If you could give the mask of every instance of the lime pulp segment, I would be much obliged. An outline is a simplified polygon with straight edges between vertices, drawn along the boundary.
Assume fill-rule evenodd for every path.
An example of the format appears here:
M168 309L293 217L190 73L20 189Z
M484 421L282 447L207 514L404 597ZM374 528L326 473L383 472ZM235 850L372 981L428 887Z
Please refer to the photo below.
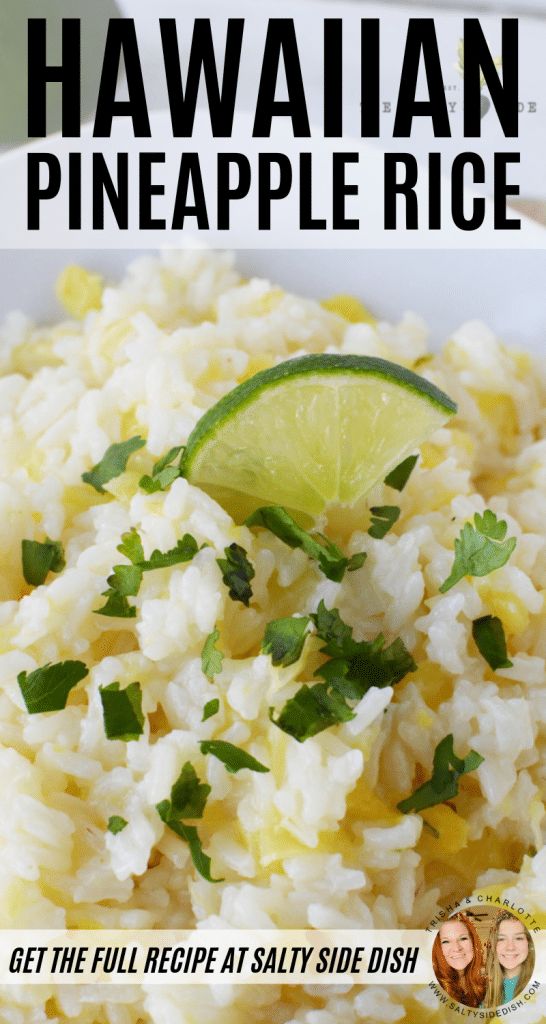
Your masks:
M452 400L434 385L405 368L378 358L327 354L305 356L289 360L257 374L228 393L200 419L189 438L182 465L183 473L190 481L217 497L248 496L247 508L257 501L279 504L314 516L333 504L353 504L457 410Z

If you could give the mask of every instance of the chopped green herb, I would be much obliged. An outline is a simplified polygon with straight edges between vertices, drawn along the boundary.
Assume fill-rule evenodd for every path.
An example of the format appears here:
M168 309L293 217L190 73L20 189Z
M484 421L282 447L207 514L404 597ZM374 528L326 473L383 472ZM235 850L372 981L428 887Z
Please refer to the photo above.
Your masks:
M82 480L92 486L100 493L105 493L103 485L122 474L125 470L130 456L145 445L146 441L138 435L126 441L112 444L106 451L101 460L89 471L82 474Z
M207 720L218 712L220 706L220 702L218 698L213 698L204 705L203 711L203 715L201 721L203 722Z
M195 819L202 818L211 787L207 784L201 783L193 766L190 762L186 762L183 767L178 778L172 786L170 797L171 814L176 817Z
M436 747L433 760L433 771L432 778L419 787L413 794L398 803L397 808L404 813L416 812L449 800L458 795L458 780L460 776L475 770L485 759L473 749L463 760L455 755L453 745L453 734L448 734Z
M248 607L252 593L250 582L255 576L254 567L248 559L245 549L236 543L233 543L224 549L225 558L216 560L221 570L224 584L228 587L229 595L234 601L239 601Z
M356 553L348 558L347 567L346 567L348 572L352 572L362 567L367 558L367 554L364 550Z
M423 826L424 830L429 832L437 841L440 837L440 833L438 829L437 829L424 819L423 820Z
M506 520L497 520L496 514L487 508L482 516L477 513L474 516L474 526L467 522L454 543L455 556L451 574L440 587L440 592L445 593L466 576L483 577L506 564L516 545L516 538L505 539L507 528Z
M26 582L31 585L36 586L43 584L49 572L59 573L66 567L62 542L46 539L45 543L23 539L21 543L23 575Z
M162 472L166 468L171 465L174 461L185 449L184 444L179 446L174 446L159 460L153 465L152 475L156 475Z
M360 699L371 686L383 687L396 684L409 672L415 671L417 667L411 655L400 638L396 639L386 648L383 635L379 634L374 640L357 642L353 639L352 630L341 618L337 609L326 609L322 601L317 612L311 617L317 628L318 635L327 642L320 652L329 655L329 660L315 670L315 674L325 679L328 684L344 696L353 699Z
M355 717L354 713L346 703L342 696L334 691L330 691L325 683L318 683L311 686L303 685L292 698L287 701L277 718L273 718L273 708L269 710L270 719L275 725L301 743L330 727L350 720Z
M142 570L140 566L129 564L120 564L113 567L113 574L107 578L107 582L110 588L125 597L138 595L142 579Z
M128 823L122 816L114 815L109 817L107 828L112 834L116 835L125 829Z
M376 539L382 539L397 521L400 515L400 508L396 506L375 506L370 509L372 520L372 524L368 530L368 534Z
M384 483L394 489L400 492L404 489L415 466L420 455L415 454L408 457L388 474L385 478Z
M188 533L184 534L183 538L177 541L176 547L164 552L155 549L149 559L145 559L143 546L137 529L133 528L122 535L122 542L116 549L129 559L133 567L137 568L142 572L150 571L161 568L169 567L192 559L198 551L198 545L193 536Z
M128 618L136 618L136 607L130 605L126 597L115 590L109 589L101 594L107 598L105 605L99 609L95 609L95 614L111 617Z
M128 558L133 565L140 565L144 560L144 551L140 536L135 528L130 529L132 530L126 532L122 535L121 542L116 549L123 555Z
M171 821L168 826L188 843L193 863L199 873L208 881L212 883L223 882L224 878L214 878L211 873L211 858L204 853L201 841L196 827L177 822L175 827Z
M31 714L61 710L65 708L69 693L80 681L88 675L88 668L83 662L69 660L60 663L48 664L29 673L25 671L18 674L17 679L27 710Z
M172 566L192 560L199 549L196 541L192 535L185 533L183 538L178 540L176 547L165 552L161 552L157 549L153 551L149 559L141 562L140 567L143 572Z
M144 475L139 482L139 486L148 493L153 493L166 490L181 473L180 466L181 458L178 466L171 465L175 460L184 450L184 446L177 446L172 448L159 460L154 464L151 475Z
M325 643L320 652L330 656L314 673L326 680L311 687L305 685L286 704L276 720L270 715L272 722L301 742L330 726L352 719L355 715L345 699L359 700L371 686L393 685L417 667L400 637L386 648L384 638L381 634L370 642L354 640L351 627L343 621L337 608L327 609L322 599L316 612L309 616L315 627L317 634Z
M343 653L337 654L333 653L339 648L334 644L328 644L321 651L334 655L313 673L322 678L332 687L344 696L359 701L372 686L379 687L396 684L408 673L416 670L417 666L400 637L385 648L383 635L379 634L372 642L348 640L340 649Z
M189 825L175 818L170 818L167 820L163 817L160 804L157 805L158 812L167 826L169 828L184 841L188 844L193 864L201 876L211 883L217 883L225 880L222 878L214 878L211 873L211 859L208 855L204 853L201 841L196 827Z
M271 655L273 665L286 667L296 662L301 655L310 620L308 616L300 617L286 617L269 622L266 627L262 644L263 653Z
M137 530L133 528L122 535L121 543L117 546L117 550L123 555L128 558L131 564L121 564L113 566L113 574L108 577L107 582L110 588L102 593L107 599L106 604L101 608L96 610L96 614L101 614L106 616L131 618L136 616L136 609L127 602L127 596L134 596L138 594L142 579L142 569L140 564L144 558L144 553L140 537Z
M337 608L327 609L323 600L321 600L315 613L310 616L315 626L318 636L326 643L330 643L343 644L344 641L352 638L352 628L342 620Z
M128 558L131 564L122 564L113 566L113 574L107 578L109 589L102 593L108 598L106 604L100 609L96 610L97 614L128 618L136 616L136 609L128 603L127 597L138 595L144 572L167 567L191 560L197 552L198 546L194 538L188 533L178 541L176 547L166 552L154 550L149 560L145 560L143 546L138 532L134 528L122 535L122 540L116 549Z
M222 670L222 665L224 654L215 646L220 636L220 631L216 629L207 636L201 654L201 664L203 673L210 679L211 679Z
M496 514L487 508L482 515L476 513L474 517L476 527L484 536L489 537L497 541L503 541L506 535L507 529L507 523L503 520L498 520Z
M317 561L321 570L327 578L337 582L341 581L346 571L354 571L362 566L366 558L366 552L360 552L350 557L345 557L339 548L325 536L319 533L312 535L298 525L285 509L279 505L259 508L247 518L246 525L250 527L256 526L266 528L291 548L300 548L311 558Z
M507 646L502 622L497 616L486 615L474 621L472 627L473 638L481 654L493 670L501 668L510 668L514 664L507 658Z
M102 705L105 732L108 739L128 741L136 740L143 733L144 717L142 710L142 694L139 682L133 682L122 690L118 681L99 688Z
M244 768L257 772L269 772L270 769L265 766L245 751L226 741L218 740L205 740L200 742L200 749L203 754L211 754L221 760L228 772L233 774Z
M196 827L187 824L180 819L184 817L193 819L202 817L210 789L208 785L200 782L195 770L190 762L186 762L171 790L170 799L162 800L156 807L161 819L171 830L188 844L193 863L199 873L209 882L219 882L224 880L213 878L211 874L211 860L204 852Z

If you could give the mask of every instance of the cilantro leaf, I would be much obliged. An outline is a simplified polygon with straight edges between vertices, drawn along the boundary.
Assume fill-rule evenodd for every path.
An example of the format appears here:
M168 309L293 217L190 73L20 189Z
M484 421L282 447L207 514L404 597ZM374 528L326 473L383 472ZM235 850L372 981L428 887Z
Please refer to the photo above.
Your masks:
M220 636L219 630L215 629L206 638L201 654L201 664L203 673L210 679L222 670L222 665L224 654L215 646Z
M203 711L203 715L201 721L203 722L207 720L218 712L220 706L220 702L218 698L213 698L204 705Z
M266 627L262 643L262 650L264 654L270 654L273 665L286 667L296 662L301 656L310 619L307 615L300 617L290 617L282 618L269 622Z
M154 464L152 472L152 475L160 474L164 469L171 465L178 456L185 450L185 446L181 445L172 447L163 457Z
M140 566L136 565L119 564L113 567L113 574L107 578L107 582L111 590L115 591L122 596L134 596L138 594L142 578L142 570ZM108 596L108 591L104 593Z
M482 517L477 512L474 516L474 527L469 523L465 524L454 544L455 557L450 575L439 588L441 593L445 593L466 576L483 577L506 564L516 545L516 538L504 539L507 531L507 523L503 520L497 520L496 514L487 508Z
M225 880L222 878L214 878L211 873L211 858L204 852L197 828L174 818L163 819L162 809L162 804L158 804L156 807L160 816L169 829L170 829L184 841L189 845L190 853L194 865L199 874L211 883L218 883Z
M371 642L354 640L351 627L343 621L337 608L327 609L322 599L316 612L302 619L277 620L283 623L313 622L318 637L325 642L320 652L330 657L313 673L325 680L310 687L305 685L286 704L276 720L269 714L273 722L300 742L331 726L352 719L355 715L346 700L360 700L371 686L393 685L417 667L411 655L400 638L395 639L387 648L382 633ZM282 642L284 638L282 633L279 640L279 655L282 654Z
M117 546L117 550L123 555L128 558L133 565L138 565L144 561L144 552L141 540L137 530L134 528L123 534L121 539L121 543Z
M127 597L138 595L144 572L167 567L191 560L197 552L198 546L194 538L188 533L178 541L176 547L166 552L154 550L149 560L145 560L143 546L137 530L133 528L122 535L122 540L116 549L128 558L131 564L121 564L113 566L113 574L107 578L109 589L102 593L107 597L106 605L94 611L98 614L115 617L131 618L136 616L136 608L128 604Z
M80 681L88 675L87 665L80 661L67 660L56 664L49 663L29 673L25 671L18 674L17 679L27 710L31 714L60 710L65 708L69 693Z
M330 727L350 720L356 716L340 694L330 691L325 683L318 683L311 686L303 685L292 698L287 701L277 718L273 718L273 708L269 710L270 719L275 725L298 741L302 742Z
M431 779L419 787L414 793L397 804L398 809L404 813L412 813L447 801L458 795L458 780L460 776L475 770L485 759L473 749L465 758L458 758L454 753L453 740L453 734L449 734L437 745L433 760L433 773Z
M126 597L114 589L110 589L102 593L107 599L105 605L100 608L95 610L95 614L98 614L109 617L130 618L136 617L136 607L130 605Z
M112 834L116 835L122 831L129 824L122 816L114 815L109 817L107 828Z
M97 614L113 617L131 618L136 617L136 608L127 601L127 596L134 596L138 594L142 579L142 569L139 564L144 558L143 546L139 535L136 529L131 530L123 534L117 549L121 554L128 558L131 564L118 564L113 567L113 574L107 578L108 589L102 593L107 599L105 605L94 611Z
M361 551L354 554L348 558L346 569L348 572L352 572L362 567L367 558L367 554L365 551Z
M101 460L89 471L82 474L82 480L92 486L100 493L105 493L103 485L122 474L126 468L128 460L131 454L143 447L146 442L138 435L126 441L112 444L106 451Z
M368 530L368 534L374 538L378 539L382 539L397 521L400 515L400 508L396 506L375 506L370 508L372 519L372 524Z
M417 667L411 655L399 637L385 649L383 635L379 634L372 642L351 640L344 645L342 656L335 655L316 669L314 674L324 679L341 694L351 699L360 700L372 686L379 687L396 684L409 672L415 671ZM327 654L334 650L334 645L330 644L321 650Z
M175 466L168 466L160 472L149 475L143 475L139 481L139 485L145 492L149 494L167 490L170 485L181 475L179 468Z
M171 812L174 816L193 819L202 818L207 799L211 791L209 784L201 783L193 766L190 762L186 762L183 767L178 778L172 786L170 797Z
M44 543L23 539L21 543L23 576L26 582L31 585L36 586L43 584L49 572L59 573L66 567L62 542L46 539Z
M219 882L224 880L211 877L211 859L204 852L196 827L185 823L183 817L193 819L202 817L210 789L207 784L201 783L191 763L186 762L172 788L169 799L165 799L156 805L159 816L166 826L188 844L193 863L199 873L209 882Z
M203 754L209 753L221 760L228 772L235 774L240 770L245 768L256 772L265 773L271 770L245 751L226 741L220 740L205 740L200 742L200 749Z
M310 616L315 626L318 636L327 643L343 644L343 642L352 638L352 628L342 620L337 608L327 609L323 600L321 600L315 613Z
M188 843L193 863L199 874L211 883L217 883L225 880L222 878L214 878L211 873L211 859L208 855L204 853L201 841L196 827L187 825L181 822L177 822L175 826L173 822L169 822L169 827Z
M341 618L337 609L327 609L321 601L316 614L311 616L320 637L326 641L320 652L329 655L329 660L315 670L314 674L325 679L329 686L350 699L360 699L371 686L381 687L396 684L408 673L416 670L417 666L401 638L397 638L386 648L384 636L380 633L374 640L357 642L353 639L352 630Z
M108 739L117 739L125 741L136 740L143 733L144 717L142 710L142 692L139 682L133 682L122 690L119 682L114 682L106 686L98 687L102 704L105 733Z
M222 572L223 583L229 588L229 596L235 601L239 601L248 607L252 593L250 582L255 576L254 565L248 560L246 550L235 542L224 549L225 558L216 560Z
M420 456L416 454L408 457L388 474L384 479L384 483L394 489L400 492L404 489L413 470Z
M487 508L482 516L478 513L475 514L474 519L476 527L483 535L498 541L503 541L506 535L507 529L507 523L503 520L497 520L497 515Z
M346 571L354 571L362 566L366 558L366 552L360 552L349 558L345 557L339 548L331 541L320 533L312 535L298 525L282 506L268 506L259 508L248 517L245 522L248 527L257 526L267 529L292 548L300 548L311 558L317 561L321 570L326 577L337 582L341 581Z
M191 534L187 533L177 541L176 547L164 552L155 549L148 560L145 559L143 546L139 535L136 529L132 528L129 532L123 533L121 544L116 548L129 559L133 566L143 572L167 567L190 560L194 557L198 550L197 542Z
M166 490L181 473L180 467L180 463L176 466L171 465L175 460L184 450L184 446L177 446L172 448L159 460L154 464L151 475L144 475L139 482L139 486L148 493L153 493Z
M144 560L139 564L143 572L164 568L192 560L199 549L195 538L187 532L183 537L177 541L176 547L164 552L155 549L148 560Z
M507 646L502 621L496 616L487 615L473 621L472 632L474 640L481 654L493 670L500 668L510 668L514 664L507 658Z

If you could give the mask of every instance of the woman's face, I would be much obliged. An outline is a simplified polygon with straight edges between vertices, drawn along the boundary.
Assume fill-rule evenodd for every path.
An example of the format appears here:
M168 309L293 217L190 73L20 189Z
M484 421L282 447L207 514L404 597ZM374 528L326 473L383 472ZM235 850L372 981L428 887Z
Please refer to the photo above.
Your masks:
M454 921L444 923L440 929L440 945L447 964L455 970L462 971L472 962L474 951L472 940L466 925L461 922Z
M500 922L496 947L497 957L507 977L516 977L522 964L526 959L528 954L528 942L523 925L519 921L507 919Z

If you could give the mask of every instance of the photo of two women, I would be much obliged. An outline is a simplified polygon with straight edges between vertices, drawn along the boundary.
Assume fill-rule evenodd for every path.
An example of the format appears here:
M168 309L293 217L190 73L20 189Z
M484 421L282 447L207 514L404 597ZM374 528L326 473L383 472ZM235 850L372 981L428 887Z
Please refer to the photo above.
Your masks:
M506 909L498 911L476 907L464 913L458 912L442 924L435 938L433 949L433 967L438 983L453 1000L471 1007L497 1007L510 1002L526 989L532 977L535 961L535 951L531 935L521 920Z

